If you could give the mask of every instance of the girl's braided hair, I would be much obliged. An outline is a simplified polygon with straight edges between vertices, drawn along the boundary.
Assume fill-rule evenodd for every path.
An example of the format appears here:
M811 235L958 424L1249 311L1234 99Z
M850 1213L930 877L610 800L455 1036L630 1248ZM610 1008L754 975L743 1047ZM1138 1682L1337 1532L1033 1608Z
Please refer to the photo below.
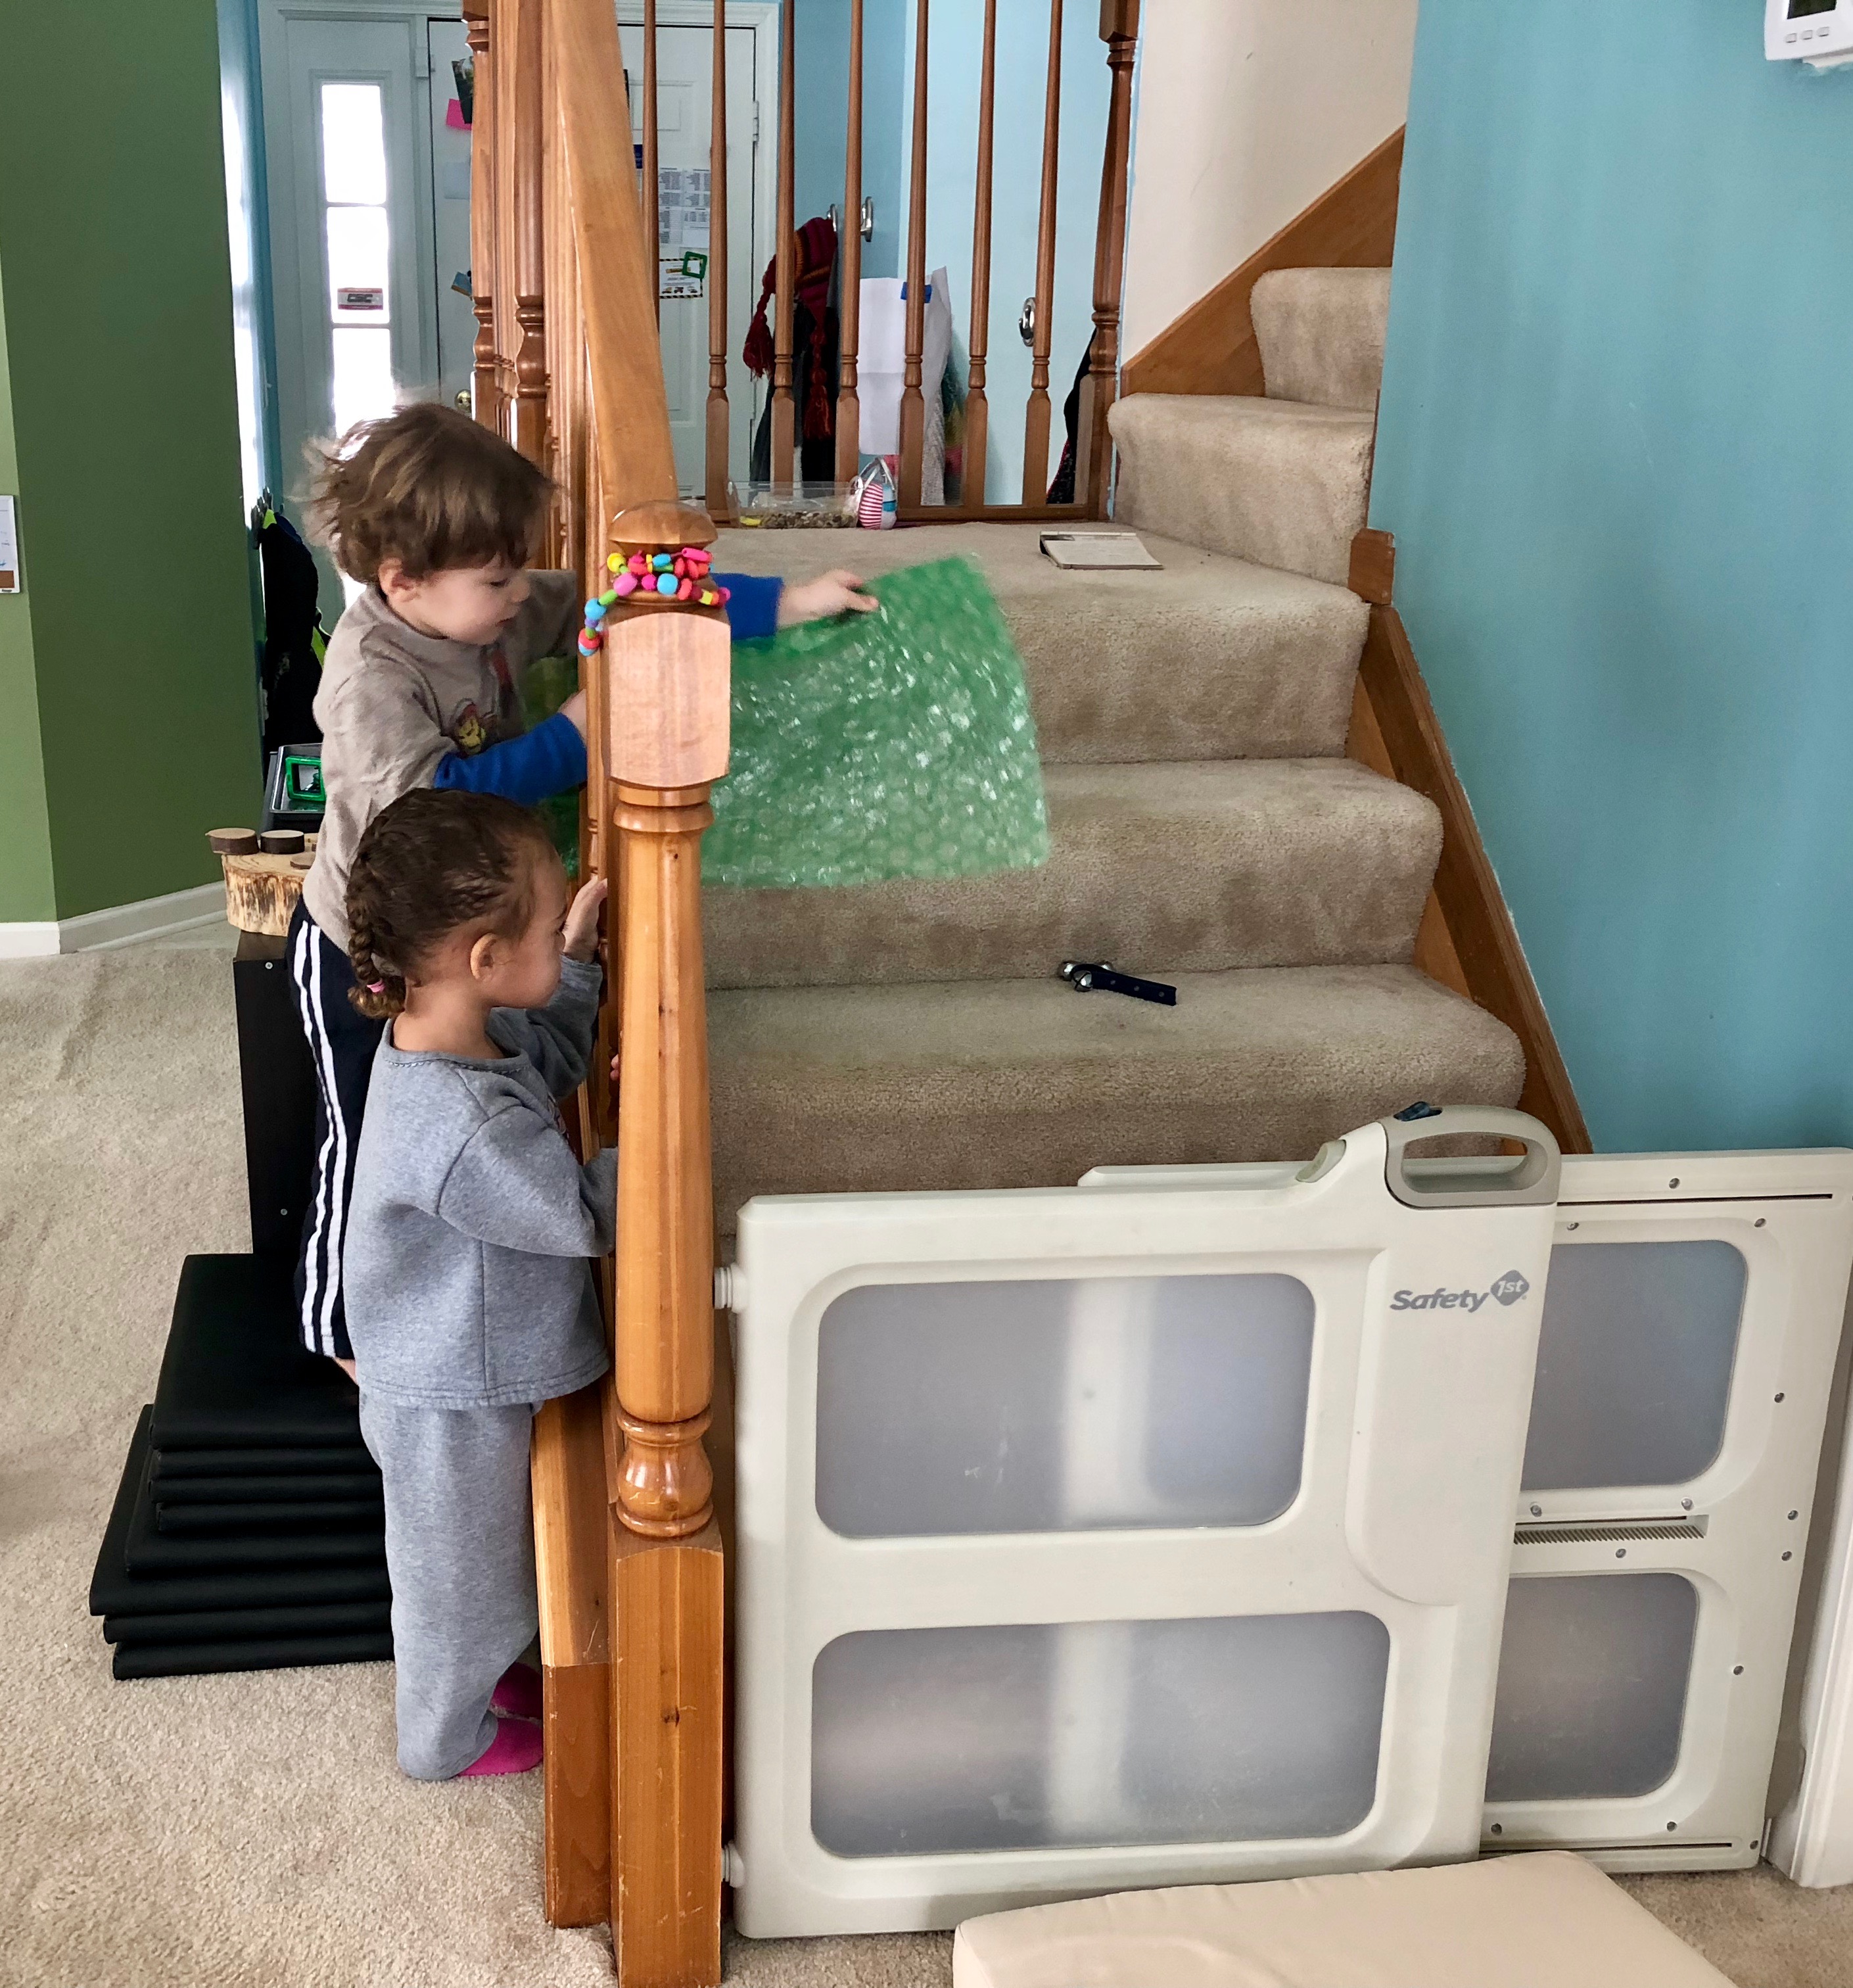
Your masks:
M402 796L376 816L360 839L350 870L347 892L350 959L357 985L349 997L363 1016L390 1019L405 1006L406 982L433 948L460 927L480 921L495 933L513 938L524 930L533 911L533 883L536 861L558 859L540 817L512 801L494 795L419 789Z

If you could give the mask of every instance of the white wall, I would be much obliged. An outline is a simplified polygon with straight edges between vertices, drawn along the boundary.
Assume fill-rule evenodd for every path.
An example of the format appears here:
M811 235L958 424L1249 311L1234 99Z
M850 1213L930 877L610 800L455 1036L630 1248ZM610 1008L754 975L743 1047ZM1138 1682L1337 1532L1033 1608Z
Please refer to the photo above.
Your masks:
M1399 127L1405 117L1418 0L1148 0L1142 12L1122 354L1134 354Z

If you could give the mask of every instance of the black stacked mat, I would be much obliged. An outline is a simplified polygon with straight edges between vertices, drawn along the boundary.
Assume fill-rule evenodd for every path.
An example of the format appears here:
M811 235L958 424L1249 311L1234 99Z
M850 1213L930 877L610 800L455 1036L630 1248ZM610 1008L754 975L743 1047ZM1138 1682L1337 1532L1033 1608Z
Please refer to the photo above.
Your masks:
M155 1401L142 1412L94 1574L89 1604L114 1650L113 1675L132 1678L381 1659L392 1654L379 1475L359 1435L357 1389L332 1361L306 1351L297 1337L289 1261L281 1255L188 1257L182 1269Z

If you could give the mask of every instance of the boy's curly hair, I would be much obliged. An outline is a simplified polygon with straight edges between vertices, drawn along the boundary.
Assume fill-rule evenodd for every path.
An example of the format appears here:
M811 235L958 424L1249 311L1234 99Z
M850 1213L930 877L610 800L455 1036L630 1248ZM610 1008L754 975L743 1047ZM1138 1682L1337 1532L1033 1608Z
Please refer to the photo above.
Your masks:
M421 401L384 418L357 424L333 444L320 445L309 517L313 528L351 579L371 584L384 560L396 559L412 580L445 569L487 566L501 560L516 568L528 565L537 548L554 486L546 474L489 429L457 409Z
M351 963L357 984L349 997L360 1013L373 1019L389 1019L404 1009L407 980L431 949L461 926L482 921L493 931L513 938L524 929L533 911L533 884L537 862L560 860L543 823L534 812L494 795L419 789L402 796L376 816L360 839L350 870L347 898Z

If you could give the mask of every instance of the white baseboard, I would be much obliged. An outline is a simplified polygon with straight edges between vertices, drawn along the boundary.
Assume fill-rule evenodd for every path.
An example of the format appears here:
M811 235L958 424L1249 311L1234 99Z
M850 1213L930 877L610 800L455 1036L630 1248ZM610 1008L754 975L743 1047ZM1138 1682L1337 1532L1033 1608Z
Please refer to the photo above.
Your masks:
M39 957L117 947L225 920L225 888L221 881L57 921L0 922L0 959Z

